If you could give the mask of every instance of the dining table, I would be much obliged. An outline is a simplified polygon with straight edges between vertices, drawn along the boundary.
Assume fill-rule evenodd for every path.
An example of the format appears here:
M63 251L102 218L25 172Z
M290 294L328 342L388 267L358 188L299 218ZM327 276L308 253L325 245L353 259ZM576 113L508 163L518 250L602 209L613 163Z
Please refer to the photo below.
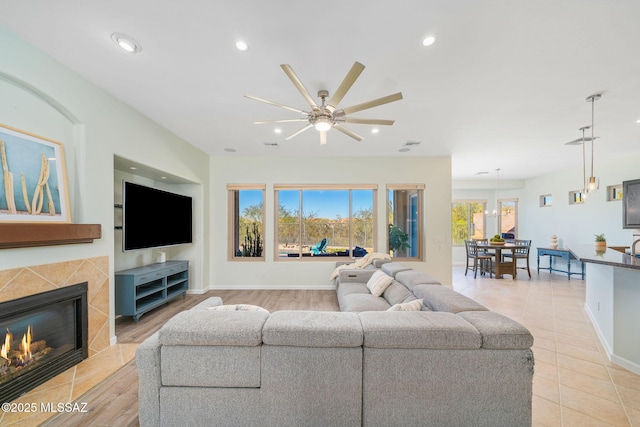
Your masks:
M488 243L482 242L478 242L477 245L478 251L485 251L490 249L495 251L494 273L496 278L503 278L503 274L510 274L512 278L516 278L517 272L515 250L523 247L510 242L498 243L489 241ZM509 250L513 253L509 261L504 261L502 258L502 251Z

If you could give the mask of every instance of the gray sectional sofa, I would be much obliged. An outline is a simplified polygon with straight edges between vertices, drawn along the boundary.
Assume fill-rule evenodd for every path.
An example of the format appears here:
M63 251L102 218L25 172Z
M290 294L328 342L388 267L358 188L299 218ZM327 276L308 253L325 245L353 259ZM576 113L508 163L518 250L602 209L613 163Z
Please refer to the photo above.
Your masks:
M396 277L383 296L367 298L362 288L363 282L373 271L342 270L337 291L342 312L276 311L220 311L207 308L223 304L219 298L210 298L192 309L178 314L138 347L136 358L139 375L139 417L141 426L201 425L222 426L525 426L531 424L532 377L533 373L532 335L521 324L486 308L440 284L428 275L388 263L387 269ZM394 301L423 298L424 309L412 312L386 311Z

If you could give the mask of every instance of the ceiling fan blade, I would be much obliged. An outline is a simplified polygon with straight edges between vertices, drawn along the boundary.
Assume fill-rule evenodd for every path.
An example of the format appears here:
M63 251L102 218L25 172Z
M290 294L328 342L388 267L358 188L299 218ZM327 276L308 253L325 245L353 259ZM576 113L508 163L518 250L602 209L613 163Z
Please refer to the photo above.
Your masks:
M403 99L402 93L400 92L398 93L373 100L359 104L336 111L336 116L341 116L349 114L371 108L385 104Z
M307 124L306 126L302 128L285 138L285 140L289 140L305 131L314 126L311 124Z
M244 97L251 99L271 105L279 107L299 113L307 115L310 113L301 110L268 100L245 94Z
M355 118L349 117L342 120L346 123L362 124L377 125L386 125L390 126L394 124L395 120L373 119Z
M362 141L364 138L344 127L338 124L334 124L333 128L357 140L358 141Z
M320 143L321 145L325 145L326 143L327 132L325 131L320 131Z
M327 105L333 112L336 108L336 107L340 102L362 72L366 66L356 61L337 89L329 100Z
M308 104L314 109L318 109L318 105L316 103L293 70L290 65L286 64L282 64L281 67L296 87Z
M583 137L570 141L564 144L565 145L582 145L583 141L585 142L589 142L598 138L599 137L590 138L592 137L586 137L582 138Z
M252 122L255 124L260 124L279 123L298 122L303 122L309 120L306 118L301 118L297 119L292 119L274 120L260 121Z

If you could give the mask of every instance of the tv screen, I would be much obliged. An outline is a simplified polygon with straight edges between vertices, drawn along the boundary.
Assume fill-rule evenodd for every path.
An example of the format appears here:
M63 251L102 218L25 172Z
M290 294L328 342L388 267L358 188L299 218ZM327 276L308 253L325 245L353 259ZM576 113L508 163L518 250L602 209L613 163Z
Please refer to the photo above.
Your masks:
M123 181L123 251L128 251L149 248L170 246L188 243L192 243L192 201L191 197L165 191L141 185Z

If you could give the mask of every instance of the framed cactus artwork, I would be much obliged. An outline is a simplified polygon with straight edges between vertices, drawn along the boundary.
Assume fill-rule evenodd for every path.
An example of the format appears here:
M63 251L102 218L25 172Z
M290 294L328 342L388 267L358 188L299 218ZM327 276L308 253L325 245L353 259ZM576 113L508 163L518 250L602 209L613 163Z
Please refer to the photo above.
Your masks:
M0 124L0 222L70 222L69 205L63 145L55 141Z

